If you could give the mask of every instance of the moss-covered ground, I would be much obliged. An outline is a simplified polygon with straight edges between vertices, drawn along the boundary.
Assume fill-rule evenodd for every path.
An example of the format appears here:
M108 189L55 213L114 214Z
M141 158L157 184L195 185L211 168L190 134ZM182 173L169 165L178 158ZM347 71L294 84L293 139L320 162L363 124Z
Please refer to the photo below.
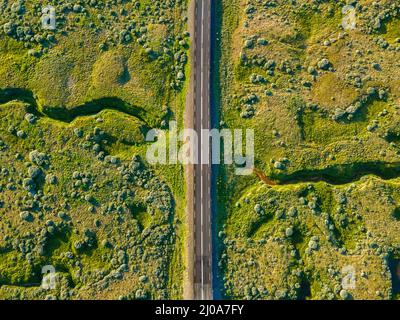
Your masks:
M186 86L189 35L186 30L187 0L151 1L48 1L56 10L56 30L45 30L41 22L43 1L0 1L0 234L0 299L181 299L184 266L183 247L185 234L184 217L185 195L182 166L157 167L147 164L145 135L150 128L164 128L168 120L175 120L182 126ZM55 268L57 279L55 289L48 290L42 287L42 268L49 265Z
M399 165L399 96L400 9L397 1L353 1L357 28L345 31L342 24L344 1L236 1L223 1L219 8L220 32L220 92L216 95L221 109L221 126L232 128L251 128L255 130L255 175L246 177L235 176L232 168L227 166L220 170L218 226L220 230L219 277L223 293L227 298L271 299L395 299L398 294L399 221L398 217ZM355 286L346 286L348 270L353 270Z

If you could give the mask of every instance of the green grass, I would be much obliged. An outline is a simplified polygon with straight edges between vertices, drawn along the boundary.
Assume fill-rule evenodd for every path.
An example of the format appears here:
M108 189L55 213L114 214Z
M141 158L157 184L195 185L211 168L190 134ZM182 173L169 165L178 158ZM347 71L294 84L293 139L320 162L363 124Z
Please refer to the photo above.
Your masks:
M267 185L255 176L236 177L231 166L220 167L218 182L218 213L217 222L220 233L219 246L219 275L222 296L235 299L340 299L341 269L348 264L369 273L368 278L358 280L356 289L349 292L354 299L391 299L391 276L381 270L385 264L383 256L363 245L369 236L381 251L394 250L398 226L396 216L399 169L397 139L397 85L384 71L394 63L390 51L365 44L375 42L376 34L364 32L366 20L358 19L358 29L340 39L341 7L332 1L311 5L305 1L264 6L254 1L245 4L255 6L255 13L246 16L244 7L239 2L223 1L218 12L221 24L219 54L216 58L220 88L214 94L221 107L221 118L229 128L255 129L255 167L267 177L275 179L281 185L273 186ZM388 89L387 96L383 98L373 97L350 119L332 120L336 108L345 109L355 102L371 86ZM249 78L253 73L265 75L267 71L251 63L239 63L241 51L245 51L247 57L274 59L277 66L265 84L251 84ZM241 119L242 104L241 98L253 93L260 99L255 105L256 113L252 119ZM261 36L270 42L266 47L243 48L244 39ZM354 71L373 77L364 81L360 90L353 84L350 75ZM385 38L395 47L396 28L387 22ZM324 57L329 58L334 70L321 72L316 64ZM318 248L309 252L310 239L318 238ZM382 71L373 71L371 64L377 60L381 63ZM274 167L274 161L287 162L283 171ZM293 70L289 74L279 67L284 62ZM311 66L316 68L315 79L308 71ZM254 208L256 204L263 208L263 213L257 213ZM287 236L288 229L293 227L293 236ZM341 193L346 196L346 202L340 202ZM303 84L305 80L311 85L310 90ZM350 41L353 48L345 48ZM294 207L296 214L289 214ZM272 92L267 97L265 90Z
M144 174L124 182L120 171L130 168L132 156L137 155L144 159L148 145L144 140L148 129L160 126L162 120L176 120L182 128L187 86L187 81L176 82L177 69L184 71L187 79L190 71L187 61L174 59L177 53L188 56L188 45L183 46L178 42L185 38L186 22L182 17L186 10L186 0L165 8L160 2L142 1L112 4L116 17L109 15L110 10L86 5L87 15L61 9L60 4L55 4L59 23L55 32L44 32L36 24L32 24L32 33L43 35L54 34L55 40L30 42L0 33L0 87L1 139L8 146L0 156L1 163L5 165L18 153L22 156L9 176L16 190L8 190L3 176L0 184L2 201L0 229L8 235L0 248L10 253L0 254L3 287L0 291L0 298L23 298L40 299L49 293L61 299L100 299L135 298L137 289L145 290L149 299L181 299L183 294L184 255L182 251L187 230L182 223L185 216L185 188L182 166L151 167L144 163L138 174ZM51 165L41 170L57 175L57 185L43 183L36 185L44 195L39 194L39 204L48 206L49 210L35 207L29 208L30 202L18 176L26 176L29 152L35 149L48 153ZM19 286L31 281L41 279L40 268L45 263L54 265L61 278L62 285L52 292L38 292L36 283L32 289ZM29 232L44 232L47 220L55 221L56 234L47 236L44 257L38 255L39 239L29 240ZM22 266L26 253L20 254L21 249L10 244L19 235L22 243L28 243L26 251L32 255L32 267ZM86 242L86 228L95 233L95 246L77 249L77 242ZM38 19L32 15L32 1L26 5L26 15L17 19L16 24L29 23ZM77 186L72 174L77 171L89 174L89 185ZM117 157L122 165L113 165L97 159L99 153L92 148L99 148L106 156ZM33 216L33 222L25 222L19 217L21 206L26 206ZM26 112L34 113L38 118L35 124L29 125L24 118ZM133 193L120 201L114 194L128 188ZM120 41L120 30L129 29L130 41ZM23 139L16 136L17 130L23 130L27 136ZM65 221L57 216L62 211L68 215ZM126 253L124 262L117 254L120 250ZM88 194L93 197L92 205L83 197ZM0 18L1 25L7 21L7 13ZM103 243L108 238L111 248L104 248ZM82 130L82 138L76 137L76 129ZM150 280L142 283L140 277L145 275ZM17 129L12 133L8 132L11 124ZM65 257L66 252L72 252L72 259ZM102 15L107 23L102 22L98 14ZM165 205L171 213L161 210ZM11 255L18 256L18 260L10 259ZM35 57L30 55L33 49L37 53ZM26 275L17 269L26 270ZM124 272L118 271L124 265Z

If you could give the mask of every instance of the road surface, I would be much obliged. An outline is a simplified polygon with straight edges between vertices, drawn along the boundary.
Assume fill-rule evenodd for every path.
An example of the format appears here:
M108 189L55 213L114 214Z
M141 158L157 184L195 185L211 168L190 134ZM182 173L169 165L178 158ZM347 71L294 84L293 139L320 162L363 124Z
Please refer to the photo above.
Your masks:
M194 42L194 84L194 128L197 133L199 141L198 146L198 158L204 160L197 163L194 168L194 256L194 298L197 300L210 300L213 298L212 285L212 250L211 205L211 166L210 161L203 161L207 158L210 159L210 150L208 144L204 145L201 135L201 129L210 129L210 67L211 59L210 55L211 41L210 35L211 31L211 0L195 0L195 18L194 29L195 27Z

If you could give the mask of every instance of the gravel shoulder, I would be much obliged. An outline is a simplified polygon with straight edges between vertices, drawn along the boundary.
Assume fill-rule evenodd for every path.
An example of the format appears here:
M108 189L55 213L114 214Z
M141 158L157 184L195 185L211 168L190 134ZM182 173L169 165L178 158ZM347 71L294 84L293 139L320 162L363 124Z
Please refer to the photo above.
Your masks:
M194 239L193 235L194 225L194 209L194 165L188 165L185 167L186 195L186 219L187 231L186 242L184 250L185 250L186 270L184 278L184 300L192 300L194 297L194 254L193 256L194 248ZM191 71L189 87L187 92L185 113L184 120L184 124L185 128L194 128L194 91L193 87L195 74ZM188 26L190 34L190 40L192 45L190 50L190 70L195 70L194 61L195 48L193 45L195 43L194 36L195 0L191 0L190 2L188 14Z

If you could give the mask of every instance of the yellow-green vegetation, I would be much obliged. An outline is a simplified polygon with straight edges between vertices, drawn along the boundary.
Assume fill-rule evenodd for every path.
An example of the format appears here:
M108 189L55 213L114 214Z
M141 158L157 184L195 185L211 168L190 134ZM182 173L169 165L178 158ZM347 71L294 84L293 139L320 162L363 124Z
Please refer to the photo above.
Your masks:
M399 128L400 113L399 98L400 65L397 60L400 52L400 7L397 1L246 1L223 1L219 8L219 31L221 38L218 60L221 91L216 94L221 106L221 125L231 128L251 128L255 130L255 175L247 177L236 177L231 167L222 168L219 180L219 211L220 243L219 262L221 287L225 297L255 299L395 299L399 291L399 231L398 198L400 169ZM346 29L342 23L344 6L352 4L356 19L356 29ZM354 270L355 286L345 286L347 270Z
M165 128L168 120L175 120L182 126L185 96L189 35L186 30L187 0L125 1L39 1L17 0L0 2L0 177L0 299L176 299L182 297L183 265L184 210L185 198L182 166L152 167L146 163L146 134L152 127ZM45 30L41 22L42 10L45 5L53 5L56 15L56 30ZM48 290L41 285L44 266L53 266L56 272L56 288Z

